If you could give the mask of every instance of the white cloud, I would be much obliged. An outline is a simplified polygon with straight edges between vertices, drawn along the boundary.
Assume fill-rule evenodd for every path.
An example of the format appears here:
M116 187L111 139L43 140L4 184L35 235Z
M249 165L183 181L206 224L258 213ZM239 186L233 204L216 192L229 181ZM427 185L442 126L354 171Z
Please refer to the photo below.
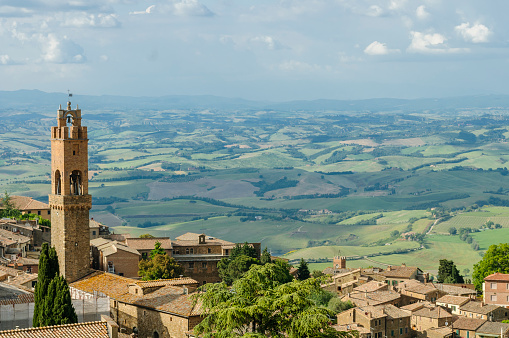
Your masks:
M455 27L456 32L457 32L462 36L465 41L475 43L484 43L489 41L489 38L492 33L489 28L482 24L475 24L471 26L469 22L463 23Z
M97 27L106 28L119 27L120 23L117 18L117 14L99 14L95 15L93 14L81 13L81 15L77 15L66 18L66 19L62 25L66 27L75 27L79 28L88 27Z
M133 15L146 14L152 14L156 13L161 14L170 14L178 16L213 16L214 14L211 10L204 5L200 3L196 0L173 0L168 3L151 5L144 11L136 11L128 13Z
M470 51L468 49L460 48L452 48L448 47L445 43L446 39L443 35L438 33L430 34L421 33L421 32L412 31L411 34L412 40L410 45L407 50L410 52L423 53L433 53L437 54L442 53L454 53Z
M258 43L260 43L266 46L266 48L270 50L279 49L281 48L281 45L277 40L270 36L258 36L251 39L251 42Z
M85 61L82 47L78 45L66 37L65 36L61 39L53 34L46 35L48 36L40 35L38 36L38 40L41 46L42 52L42 60L46 62L53 63L81 63Z
M379 41L374 41L364 49L364 53L370 55L386 55L390 53L399 52L399 50L395 49L389 49L386 45L385 43L377 42Z
M12 62L12 61L9 56L10 55L0 55L0 64L4 65L11 64Z
M416 9L416 14L417 18L421 19L422 20L426 19L429 15L429 14L426 10L426 8L423 4Z
M320 70L323 68L319 65L315 64L311 64L299 61L294 60L290 60L284 62L279 65L279 69L285 71L315 71Z
M391 0L389 4L389 9L392 10L396 10L400 9L406 5L407 0Z
M383 10L380 6L376 5L371 5L366 12L366 15L374 17L378 17L382 15L383 14Z

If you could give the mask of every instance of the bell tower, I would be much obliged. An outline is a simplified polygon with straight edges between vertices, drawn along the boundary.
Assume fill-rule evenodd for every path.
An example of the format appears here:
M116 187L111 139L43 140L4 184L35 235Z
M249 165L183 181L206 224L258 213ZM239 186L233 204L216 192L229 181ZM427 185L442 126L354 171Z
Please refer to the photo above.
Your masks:
M89 220L89 211L92 205L91 197L88 193L88 150L87 127L81 126L81 110L77 108L73 110L69 101L66 109L59 108L57 114L58 125L51 128L51 149L52 187L49 202L51 210L51 243L56 249L58 255L60 272L68 282L72 282L88 274L90 263L89 253L90 247Z

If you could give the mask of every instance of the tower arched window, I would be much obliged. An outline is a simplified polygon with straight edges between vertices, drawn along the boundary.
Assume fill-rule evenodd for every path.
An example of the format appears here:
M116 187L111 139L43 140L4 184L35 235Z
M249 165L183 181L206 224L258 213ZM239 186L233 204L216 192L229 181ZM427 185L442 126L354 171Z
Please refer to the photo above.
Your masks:
M83 188L82 183L83 185L82 175L80 171L78 170L73 170L70 176L70 194L73 195L82 195L83 193Z
M61 178L60 171L58 170L56 170L54 178L55 178L54 185L55 183L55 188L54 190L56 195L60 195L61 193Z

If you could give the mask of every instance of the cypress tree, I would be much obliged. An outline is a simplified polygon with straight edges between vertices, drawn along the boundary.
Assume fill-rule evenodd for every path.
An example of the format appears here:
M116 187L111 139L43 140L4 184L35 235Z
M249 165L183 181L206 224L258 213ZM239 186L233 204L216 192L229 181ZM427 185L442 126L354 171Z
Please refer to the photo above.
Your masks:
M35 292L34 296L35 300L33 323L34 327L75 323L77 322L77 316L71 301L70 293L68 285L64 277L59 276L59 269L57 253L54 247L50 248L48 244L44 242L39 260L39 265L38 280L35 288Z
M306 261L305 261L302 257L298 268L297 275L298 280L305 280L309 278L310 278L310 273L308 265Z
M71 300L69 288L67 282L64 277L58 275L53 281L56 285L56 297L53 303L53 307L52 311L54 320L56 325L61 325L66 324L77 323L78 319L74 308Z

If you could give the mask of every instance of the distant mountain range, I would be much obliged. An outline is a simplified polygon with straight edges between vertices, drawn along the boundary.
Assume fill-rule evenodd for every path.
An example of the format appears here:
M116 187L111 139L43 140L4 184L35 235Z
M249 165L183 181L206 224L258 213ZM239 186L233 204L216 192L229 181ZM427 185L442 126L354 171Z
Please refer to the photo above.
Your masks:
M89 110L106 110L121 111L133 109L165 110L176 109L248 110L306 111L369 111L373 112L388 111L423 111L430 110L437 111L471 109L509 109L509 95L487 95L441 98L403 99L380 98L359 100L331 100L327 99L280 102L256 101L207 95L186 96L182 95L174 95L155 97L140 97L104 95L100 96L82 95L76 95L71 99L74 108L76 103ZM48 93L37 90L18 90L16 91L0 91L0 110L18 110L22 112L52 112L58 108L58 103L64 106L67 100L67 93Z

